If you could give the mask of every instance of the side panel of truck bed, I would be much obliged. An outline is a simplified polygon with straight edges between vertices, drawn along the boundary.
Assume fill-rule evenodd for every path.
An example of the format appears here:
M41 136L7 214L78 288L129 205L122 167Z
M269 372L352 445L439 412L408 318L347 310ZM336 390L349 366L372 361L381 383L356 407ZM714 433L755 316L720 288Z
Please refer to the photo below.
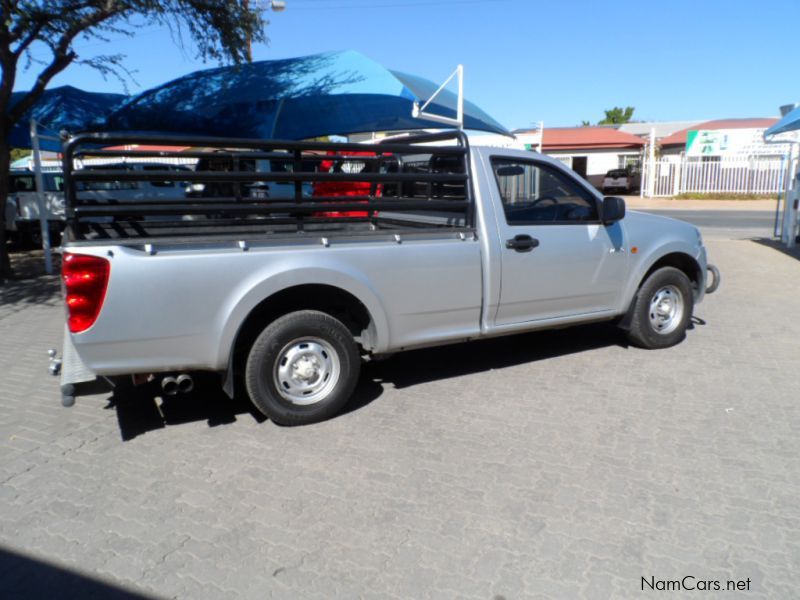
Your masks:
M77 350L84 362L98 375L188 369L225 370L230 351L238 329L251 310L269 296L289 287L307 284L334 285L356 296L370 311L375 328L374 352L381 352L443 340L470 337L478 334L481 305L481 278L480 245L471 235L459 237L433 235L425 239L405 239L400 242L369 238L345 241L331 240L328 248L319 243L283 244L273 242L242 249L233 244L155 249L155 254L125 246L92 246L71 250L110 258L111 268L107 294L97 322L88 331L72 336Z

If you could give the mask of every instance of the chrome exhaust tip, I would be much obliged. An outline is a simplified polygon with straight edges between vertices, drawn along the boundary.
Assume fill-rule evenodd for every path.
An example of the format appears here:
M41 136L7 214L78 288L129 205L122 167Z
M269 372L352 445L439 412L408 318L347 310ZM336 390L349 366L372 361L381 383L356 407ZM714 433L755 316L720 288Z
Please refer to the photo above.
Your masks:
M161 386L163 391L165 395L172 396L176 395L179 391L179 387L178 382L175 377L165 377L162 379Z
M193 379L190 375L186 374L180 374L176 379L178 390L182 393L187 393L192 391L194 387Z

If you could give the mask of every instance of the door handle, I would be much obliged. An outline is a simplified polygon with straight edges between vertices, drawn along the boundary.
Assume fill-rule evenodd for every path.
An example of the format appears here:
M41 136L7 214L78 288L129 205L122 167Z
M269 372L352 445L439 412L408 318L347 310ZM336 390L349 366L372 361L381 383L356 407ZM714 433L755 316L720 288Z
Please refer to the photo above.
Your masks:
M528 235L518 235L513 238L506 240L506 248L514 250L518 252L528 252L539 246L539 240Z

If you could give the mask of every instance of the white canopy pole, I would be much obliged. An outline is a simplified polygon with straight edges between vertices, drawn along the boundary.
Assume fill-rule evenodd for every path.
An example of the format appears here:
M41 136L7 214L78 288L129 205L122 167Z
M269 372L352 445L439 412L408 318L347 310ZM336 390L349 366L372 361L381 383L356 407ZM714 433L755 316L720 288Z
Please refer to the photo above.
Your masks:
M34 167L35 182L42 242L42 247L44 252L45 266L45 270L47 274L52 274L53 270L52 261L52 254L49 235L48 214L46 203L42 170L39 138L37 124L34 118L30 118L30 132L32 143Z
M649 175L647 184L647 194L650 199L655 195L655 128L651 128L649 138L649 158L648 156Z
M544 124L543 120L540 120L539 125L539 134L538 149L538 153L540 154L542 153L543 141L544 128Z

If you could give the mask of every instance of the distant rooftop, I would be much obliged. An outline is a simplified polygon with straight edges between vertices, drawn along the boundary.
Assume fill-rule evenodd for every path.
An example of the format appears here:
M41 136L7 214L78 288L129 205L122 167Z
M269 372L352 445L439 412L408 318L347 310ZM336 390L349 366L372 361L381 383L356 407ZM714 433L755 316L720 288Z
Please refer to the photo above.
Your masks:
M659 140L676 132L681 130L695 128L693 127L702 122L698 120L685 120L681 121L648 122L626 123L619 126L618 130L642 137L646 137L650 135L651 129L655 129L655 139Z
M701 122L678 131L662 139L660 143L664 146L685 145L687 140L687 135L689 130L708 130L731 129L753 129L768 128L775 124L779 119L774 118L755 118L723 119Z
M645 142L640 138L612 127L598 126L585 127L553 128L544 127L542 139L543 151L550 151L580 149L586 150L593 149L608 149L641 148ZM514 133L532 133L532 130L521 130Z

